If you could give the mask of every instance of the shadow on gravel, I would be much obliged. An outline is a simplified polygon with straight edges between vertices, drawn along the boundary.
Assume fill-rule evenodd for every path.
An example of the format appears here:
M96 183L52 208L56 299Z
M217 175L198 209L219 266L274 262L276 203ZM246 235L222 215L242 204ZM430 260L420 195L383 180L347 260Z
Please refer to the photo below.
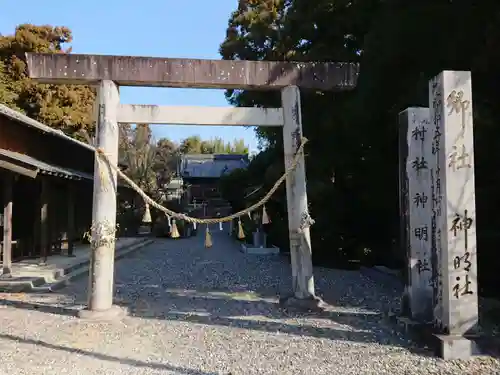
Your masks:
M217 326L317 338L364 343L374 343L408 349L419 354L429 354L424 350L416 349L410 342L396 332L397 328L385 319L383 314L367 311L353 312L331 311L304 313L286 311L281 309L277 302L264 299L260 299L258 295L227 290L209 291L181 290L166 290L151 285L133 293L129 292L125 295L119 292L115 304L129 308L130 318L153 319L184 322L203 325ZM84 300L75 299L72 303L65 306L55 306L48 304L19 301L9 301L4 304L18 308L69 316L75 316L79 305L84 304Z
M77 317L77 310L64 307L55 306L47 304L27 302L18 300L0 299L0 305L4 306L8 306L20 309L36 311L44 312L45 313Z
M18 343L34 345L39 347L87 356L100 360L120 363L138 368L147 368L156 370L173 371L181 375L221 375L213 372L208 372L165 364L145 362L131 359L117 357L69 347L53 344L40 340L35 340L7 334L0 334L0 339L13 341Z
M196 324L236 328L317 338L365 343L374 343L413 350L415 345L400 333L396 325L388 321L378 307L393 304L395 295L387 291L382 291L356 271L315 269L316 284L323 297L333 307L319 313L294 313L280 309L278 298L290 290L291 282L290 266L282 257L258 258L240 253L226 236L215 234L213 244L221 244L208 250L203 248L202 238L176 242L180 248L174 248L171 241L157 241L155 245L123 259L116 264L115 303L128 308L132 317L173 321L181 321ZM58 306L54 303L35 301L36 297L22 301L2 301L17 308L36 310L53 314L75 315L77 309L86 304L86 278L81 278L65 289L53 294L65 301Z

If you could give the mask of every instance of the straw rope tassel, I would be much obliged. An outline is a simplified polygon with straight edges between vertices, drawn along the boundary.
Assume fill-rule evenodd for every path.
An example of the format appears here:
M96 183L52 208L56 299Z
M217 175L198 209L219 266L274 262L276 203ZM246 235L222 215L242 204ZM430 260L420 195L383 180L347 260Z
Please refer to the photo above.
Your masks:
M180 235L177 228L176 222L177 221L173 220L171 228L171 238L179 238L180 236Z
M152 221L151 217L150 208L148 203L145 203L145 209L144 214L142 220L143 223L151 223Z
M212 238L209 229L208 224L206 228L205 241L205 248L211 248L212 246Z
M242 240L243 239L245 238L245 235L242 225L240 218L238 221L238 239Z
M269 218L266 210L265 205L263 205L262 218L262 224L268 224L270 223L270 219Z

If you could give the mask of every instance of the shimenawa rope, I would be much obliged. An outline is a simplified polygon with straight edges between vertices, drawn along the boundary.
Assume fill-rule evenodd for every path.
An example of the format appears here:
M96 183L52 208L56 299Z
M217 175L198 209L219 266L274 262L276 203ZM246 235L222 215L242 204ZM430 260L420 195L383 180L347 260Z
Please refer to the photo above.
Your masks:
M191 223L202 224L213 224L227 222L246 215L267 203L274 193L286 179L287 176L296 168L299 163L301 154L303 153L304 147L307 142L306 138L302 136L300 145L292 160L292 163L287 168L282 176L277 180L273 186L263 198L256 203L245 209L225 217L213 218L206 218L204 219L192 217L184 214L175 212L161 205L148 196L140 187L120 170L117 165L112 164L102 149L93 147L98 157L106 162L107 166L115 170L120 177L124 180L143 198L145 202L175 219L180 219ZM98 163L99 167L102 167L102 163Z

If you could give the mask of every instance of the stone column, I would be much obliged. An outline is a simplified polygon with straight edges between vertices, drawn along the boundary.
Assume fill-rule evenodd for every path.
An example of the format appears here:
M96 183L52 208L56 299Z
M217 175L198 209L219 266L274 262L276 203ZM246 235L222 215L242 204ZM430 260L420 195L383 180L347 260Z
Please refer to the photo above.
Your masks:
M431 180L433 199L432 231L434 275L434 318L436 327L444 335L438 335L441 341L441 355L446 358L466 358L475 353L475 344L462 336L475 332L478 321L478 305L477 284L475 196L471 73L464 71L444 71L429 82L432 133L433 141L431 146L435 161L435 167L431 172Z
M104 159L96 157L94 171L94 185L92 223L91 233L92 237L91 244L91 261L89 273L89 295L88 308L80 311L79 317L87 319L106 320L115 319L124 315L126 310L112 305L113 299L114 266L115 246L116 216L117 178L116 171L108 166ZM117 165L118 155L118 140L119 136L117 118L117 110L119 103L119 91L117 86L114 82L106 80L100 82L98 90L98 108L96 138L96 147L102 149L111 164Z
M300 306L305 305L310 308L318 308L321 301L315 296L315 292L312 261L312 253L309 226L310 222L308 207L304 156L300 156L298 167L286 178L286 189L288 216L293 290L293 297L287 299L287 303L293 304L298 302ZM284 146L285 168L290 166L300 145L302 134L302 123L300 103L300 93L297 86L289 86L282 89L282 104L284 117L283 138Z
M408 302L409 316L419 322L432 322L432 298L433 294L432 283L431 252L431 233L432 199L430 173L433 161L431 150L432 136L430 127L429 108L409 108L400 114L400 126L405 129L405 148L405 155L400 154L400 159L404 160L405 175L401 177L407 188L404 198L405 218L407 222L405 237L407 249L407 283L405 292Z

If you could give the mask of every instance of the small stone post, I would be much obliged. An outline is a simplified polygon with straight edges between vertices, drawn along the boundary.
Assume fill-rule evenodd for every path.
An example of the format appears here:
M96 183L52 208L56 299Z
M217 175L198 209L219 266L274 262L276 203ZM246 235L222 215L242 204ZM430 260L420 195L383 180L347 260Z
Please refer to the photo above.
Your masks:
M463 337L476 331L478 320L477 271L476 256L476 215L475 205L473 131L471 73L466 71L444 71L429 82L432 135L432 153L435 159L435 167L431 172L431 180L433 199L432 231L434 275L434 314L435 324L439 332L444 335L437 335L441 342L441 355L446 359L464 359L475 353L476 348L473 342Z
M301 155L297 168L286 178L286 190L288 214L290 249L292 273L293 291L294 296L286 301L291 304L297 303L301 306L306 305L310 308L318 308L321 301L315 295L310 234L309 230L310 220L307 197L305 167L305 158ZM300 103L300 93L297 86L287 86L282 91L282 103L284 119L283 136L284 148L285 168L289 168L300 145L302 134L302 123Z
M430 127L429 108L408 108L400 114L400 129L404 129L401 140L400 157L405 173L399 178L403 179L399 186L406 184L406 189L401 207L406 211L401 220L407 220L404 236L406 240L407 264L407 284L405 290L410 318L423 323L432 322L432 297L433 293L432 284L431 249L431 233L432 197L430 175L432 156L431 150L432 136Z
M110 168L105 161L96 157L94 171L94 183L93 206L91 236L91 266L89 272L89 291L88 308L80 311L80 317L85 319L106 320L115 319L124 315L126 310L112 305L113 299L114 266L115 246L117 177L116 171ZM117 111L119 103L119 91L117 86L113 81L105 80L100 82L98 90L98 106L96 138L96 147L102 149L110 163L117 166L119 133L117 119Z

